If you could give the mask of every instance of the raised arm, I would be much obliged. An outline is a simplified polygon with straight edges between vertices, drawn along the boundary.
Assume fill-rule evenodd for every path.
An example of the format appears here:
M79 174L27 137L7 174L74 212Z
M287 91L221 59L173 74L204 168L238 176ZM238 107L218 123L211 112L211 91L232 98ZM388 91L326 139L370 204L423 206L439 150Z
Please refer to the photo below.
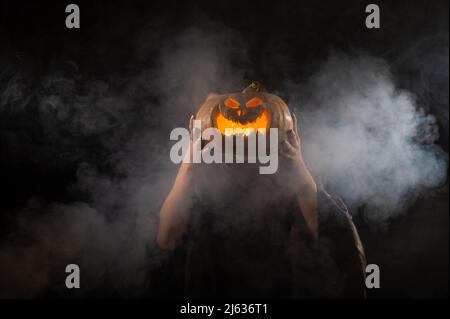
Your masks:
M280 151L280 155L289 161L288 163L291 174L290 175L290 181L294 191L298 205L307 225L316 240L318 237L317 198L317 186L304 161L301 150L301 143L297 128L297 120L295 114L292 114L294 122L294 129L288 132L288 139L281 144Z
M191 207L193 203L193 191L194 189L193 184L194 180L193 175L193 164L189 163L182 163L179 170L174 183L160 210L160 217L157 238L157 242L160 247L164 249L172 249L176 247L185 233ZM191 142L186 156L191 156L192 145ZM193 117L190 118L190 129L192 134L192 127Z

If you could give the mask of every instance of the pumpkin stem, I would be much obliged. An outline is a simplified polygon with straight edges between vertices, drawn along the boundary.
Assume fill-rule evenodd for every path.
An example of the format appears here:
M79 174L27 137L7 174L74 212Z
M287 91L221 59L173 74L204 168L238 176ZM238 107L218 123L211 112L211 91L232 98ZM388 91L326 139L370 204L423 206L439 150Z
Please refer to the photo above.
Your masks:
M249 86L242 91L242 93L250 93L261 92L265 91L265 90L262 84L258 81L253 81Z

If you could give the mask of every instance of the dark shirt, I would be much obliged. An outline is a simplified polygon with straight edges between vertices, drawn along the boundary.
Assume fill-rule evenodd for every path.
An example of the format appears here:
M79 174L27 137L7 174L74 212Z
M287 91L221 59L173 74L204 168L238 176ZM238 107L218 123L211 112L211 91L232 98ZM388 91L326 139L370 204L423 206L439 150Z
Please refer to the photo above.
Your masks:
M291 194L269 175L261 175L250 172L244 167L238 168L222 165L220 169L213 166L203 169L196 186L197 196L196 203L191 211L187 241L185 291L187 297L229 297L280 298L293 297L304 298L327 297L364 297L363 276L364 255L360 241L350 217L342 203L337 201L320 189L318 196L318 210L321 238L318 243L313 240L295 200L295 194Z

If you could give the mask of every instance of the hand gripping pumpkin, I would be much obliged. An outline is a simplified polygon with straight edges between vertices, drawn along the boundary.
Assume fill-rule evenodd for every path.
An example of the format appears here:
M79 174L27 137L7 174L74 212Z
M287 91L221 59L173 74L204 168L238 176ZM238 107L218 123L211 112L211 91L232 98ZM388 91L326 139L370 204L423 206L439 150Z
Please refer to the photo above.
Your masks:
M293 121L289 109L282 99L276 95L265 92L260 83L255 81L240 93L232 93L212 96L206 100L199 110L195 118L197 120L201 120L202 131L209 127L216 127L224 136L226 128L242 129L245 135L246 129L252 129L256 130L261 129L278 128L279 141L286 139L286 132L293 128Z

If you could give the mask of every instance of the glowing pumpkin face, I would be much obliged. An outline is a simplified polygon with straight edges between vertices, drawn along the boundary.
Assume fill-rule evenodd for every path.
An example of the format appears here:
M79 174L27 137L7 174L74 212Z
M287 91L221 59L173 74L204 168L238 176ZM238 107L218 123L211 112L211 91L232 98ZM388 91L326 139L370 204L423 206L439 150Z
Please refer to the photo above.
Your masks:
M225 134L225 128L234 128L232 129L240 128L245 132L249 129L254 129L255 131L259 129L268 129L270 126L270 116L269 112L265 107L265 102L262 97L251 94L237 93L239 94L232 94L227 96L222 100L213 116L215 126L223 134Z
M240 93L235 93L213 96L207 99L200 108L195 118L202 121L202 130L211 127L215 127L225 136L225 129L242 129L245 135L248 129L252 129L256 130L261 129L278 128L279 140L285 139L287 131L293 128L293 121L289 110L286 104L277 96L262 91L261 85L257 82L253 82L250 86Z

